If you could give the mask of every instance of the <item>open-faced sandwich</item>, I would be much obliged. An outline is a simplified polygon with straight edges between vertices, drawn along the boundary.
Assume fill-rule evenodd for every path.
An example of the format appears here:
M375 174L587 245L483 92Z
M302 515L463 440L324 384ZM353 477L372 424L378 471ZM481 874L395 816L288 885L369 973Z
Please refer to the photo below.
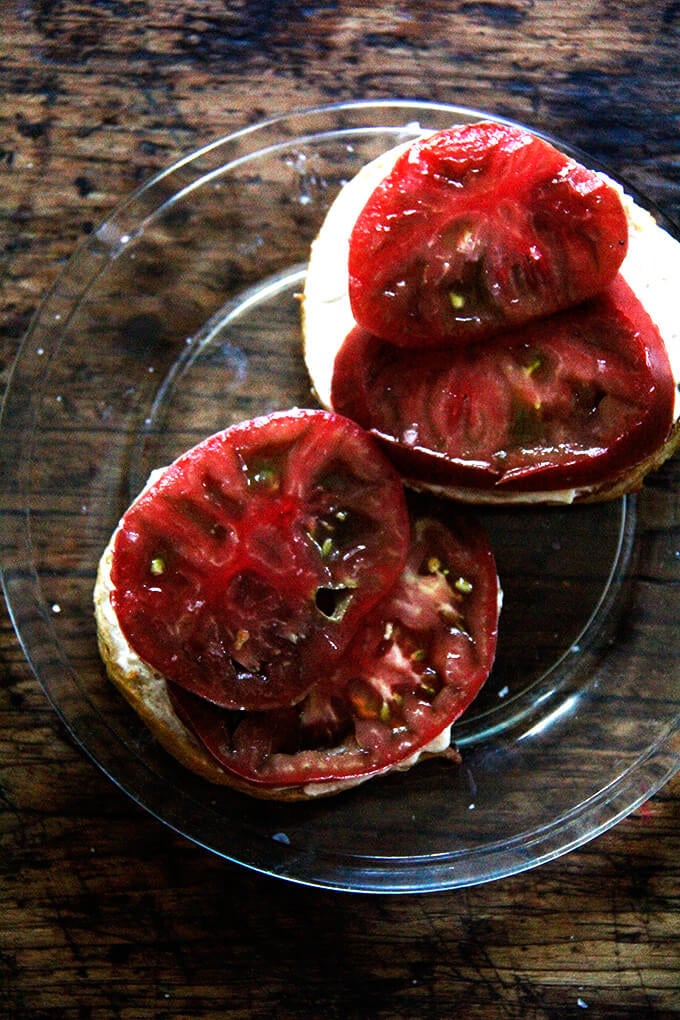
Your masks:
M312 247L303 300L304 354L319 402L355 420L374 435L409 485L472 503L559 502L608 499L639 488L646 474L670 456L680 441L680 325L672 295L680 277L680 244L612 180L579 164L537 136L510 124L482 121L423 136L374 160L341 189Z
M297 799L335 793L377 775L410 767L425 755L457 756L451 745L451 726L476 695L489 674L495 653L500 594L494 559L484 534L467 519L410 516L401 479L371 436L347 418L320 410L292 410L244 422L206 439L154 476L123 516L101 560L94 595L99 647L110 678L167 751L199 775L263 798Z
M165 748L187 767L208 779L266 799L301 799L331 794L435 755L457 758L450 730L490 674L496 647L500 592L493 555L481 528L450 506L445 519L418 515L402 484L475 503L567 502L610 498L634 489L680 442L680 337L671 293L680 273L680 245L616 185L525 130L482 121L427 135L372 162L342 188L313 246L303 300L304 354L314 389L325 410L291 410L244 422L208 438L154 476L123 516L100 562L94 597L99 645L110 678Z

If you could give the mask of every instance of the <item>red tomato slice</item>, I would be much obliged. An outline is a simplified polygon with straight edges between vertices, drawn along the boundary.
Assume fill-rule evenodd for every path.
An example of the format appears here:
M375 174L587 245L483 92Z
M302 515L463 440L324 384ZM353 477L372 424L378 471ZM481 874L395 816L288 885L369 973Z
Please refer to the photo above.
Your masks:
M672 424L674 384L665 346L648 314L620 275L605 293L579 306L467 348L416 352L400 349L357 329L349 336L336 358L332 390L333 406L379 436L395 464L406 478L453 487L502 488L508 491L553 490L605 481L635 466L662 445Z
M322 675L300 703L292 707L244 714L226 711L169 684L171 698L178 714L223 767L251 783L279 787L370 776L404 762L443 732L471 703L490 672L495 653L499 606L499 589L494 559L484 532L461 516L448 527L431 518L417 521L405 569L391 594L373 610L356 634L334 672Z
M112 567L113 605L125 636L141 658L176 683L221 705L237 708L288 705L300 699L313 682L335 662L365 615L391 588L402 570L408 546L409 526L401 480L370 437L350 421L326 412L301 410L272 415L236 425L206 440L178 459L127 511L116 537Z
M406 346L438 346L471 342L568 307L599 292L614 279L627 250L627 221L618 193L605 180L525 130L500 124L483 122L453 127L414 144L398 160L393 169L372 194L352 230L349 257L349 293L354 316L359 326L393 343Z

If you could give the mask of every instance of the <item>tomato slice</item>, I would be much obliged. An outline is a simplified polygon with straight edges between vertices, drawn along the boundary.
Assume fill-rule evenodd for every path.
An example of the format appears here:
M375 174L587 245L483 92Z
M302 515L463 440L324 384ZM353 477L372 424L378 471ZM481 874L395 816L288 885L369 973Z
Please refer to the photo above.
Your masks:
M446 486L513 491L553 490L602 482L637 465L662 445L673 422L674 383L666 349L655 325L620 274L606 292L579 306L467 348L416 352L400 349L358 329L350 335L336 357L332 389L333 406L381 438L391 459L408 479Z
M409 524L401 480L370 437L349 420L323 411L297 410L241 423L205 440L177 460L127 511L116 536L112 566L113 605L127 640L142 659L176 683L219 704L237 709L289 704L299 700L314 681L337 660L364 615L390 590L402 570L408 547Z
M406 565L392 592L368 615L333 672L324 674L296 706L243 714L222 709L169 684L170 696L178 714L224 768L253 784L282 787L371 776L403 762L432 742L469 706L489 674L495 654L499 607L499 588L494 559L484 532L469 520L458 515L448 527L432 517L417 520Z
M407 346L437 346L470 342L571 306L597 293L613 280L627 251L627 221L620 197L608 182L525 130L489 121L452 127L411 145L372 194L352 230L349 257L349 295L357 325L395 344Z

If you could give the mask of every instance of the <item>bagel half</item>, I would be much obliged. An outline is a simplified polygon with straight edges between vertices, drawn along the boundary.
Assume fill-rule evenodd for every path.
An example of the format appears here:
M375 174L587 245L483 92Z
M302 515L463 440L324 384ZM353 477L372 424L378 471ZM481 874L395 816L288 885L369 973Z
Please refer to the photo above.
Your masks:
M611 499L639 489L648 473L661 465L680 446L680 323L672 294L680 276L680 243L657 223L652 215L633 200L618 183L606 178L621 195L629 226L629 247L620 272L645 308L661 334L668 354L675 385L675 399L672 427L661 447L626 472L596 484L550 491L513 492L484 489L448 487L405 479L413 488L430 490L441 496L469 503L550 503L563 504ZM350 306L348 271L349 245L352 228L370 195L391 170L400 155L413 143L409 142L393 149L367 164L341 189L312 245L302 300L303 354L314 392L322 406L332 410L331 390L335 358L345 339L357 325Z

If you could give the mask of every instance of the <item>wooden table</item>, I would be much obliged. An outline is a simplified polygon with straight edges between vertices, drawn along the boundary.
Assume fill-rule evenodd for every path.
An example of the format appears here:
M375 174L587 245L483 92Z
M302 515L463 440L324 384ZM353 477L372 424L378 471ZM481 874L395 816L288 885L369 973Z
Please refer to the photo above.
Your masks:
M424 896L358 897L292 886L227 864L174 834L132 804L82 754L58 722L25 662L4 609L0 621L0 869L0 1016L10 1018L314 1017L631 1018L680 1016L680 783L677 778L618 827L578 851L532 872L477 888ZM128 193L153 172L212 138L279 112L357 97L409 96L481 107L568 138L614 167L679 220L678 149L680 6L672 2L556 4L545 0L501 2L333 3L102 0L95 4L63 1L5 5L0 32L0 203L3 283L0 346L0 378L3 383L31 315L77 243Z

